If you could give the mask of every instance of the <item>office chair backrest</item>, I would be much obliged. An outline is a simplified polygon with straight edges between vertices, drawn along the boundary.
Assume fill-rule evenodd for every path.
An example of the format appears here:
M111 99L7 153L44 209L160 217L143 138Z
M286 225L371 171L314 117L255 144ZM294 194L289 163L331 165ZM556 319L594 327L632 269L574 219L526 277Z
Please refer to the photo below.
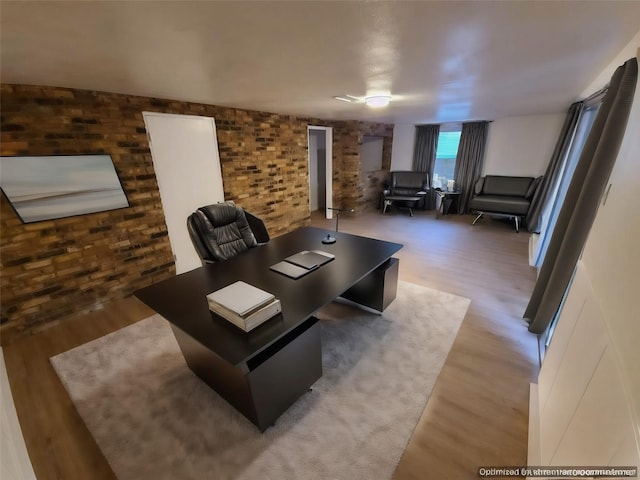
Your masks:
M259 245L248 222L243 209L237 206L232 202L225 202L201 207L188 217L187 225L193 243L202 259L206 262L213 262L226 260Z

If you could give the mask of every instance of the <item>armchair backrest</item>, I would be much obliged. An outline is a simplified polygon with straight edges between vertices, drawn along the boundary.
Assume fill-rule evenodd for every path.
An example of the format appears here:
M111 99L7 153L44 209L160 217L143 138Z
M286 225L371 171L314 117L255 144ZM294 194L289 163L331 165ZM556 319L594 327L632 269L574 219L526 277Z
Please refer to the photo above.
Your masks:
M188 217L187 224L190 235L200 257L206 262L224 261L258 245L256 238L249 224L244 210L231 202L225 202L201 207ZM261 224L264 231L259 233L267 236L266 241L268 241L268 234L264 225L256 216L252 218Z
M424 172L406 171L391 171L390 191L394 194L400 195L404 194L409 195L414 194L419 191L425 191L429 189L429 182L428 173Z
M473 193L476 195L490 195L523 197L527 199L531 199L543 178L542 176L536 178L532 177L498 176L499 175L488 175L478 179L475 184Z

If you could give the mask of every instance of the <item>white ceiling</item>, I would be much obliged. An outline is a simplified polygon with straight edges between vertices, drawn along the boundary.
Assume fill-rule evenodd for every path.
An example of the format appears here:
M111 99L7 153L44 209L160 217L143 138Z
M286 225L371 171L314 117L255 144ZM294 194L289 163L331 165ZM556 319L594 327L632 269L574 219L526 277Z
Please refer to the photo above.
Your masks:
M129 1L125 2L1 2L1 82L60 86L157 97L330 119L353 119L402 123L422 123L501 118L507 116L563 112L640 29L640 1L569 1L329 2L320 1L254 2ZM392 104L384 110L373 110L361 104L349 104L333 100L334 95L349 94L360 97L384 92L393 94Z

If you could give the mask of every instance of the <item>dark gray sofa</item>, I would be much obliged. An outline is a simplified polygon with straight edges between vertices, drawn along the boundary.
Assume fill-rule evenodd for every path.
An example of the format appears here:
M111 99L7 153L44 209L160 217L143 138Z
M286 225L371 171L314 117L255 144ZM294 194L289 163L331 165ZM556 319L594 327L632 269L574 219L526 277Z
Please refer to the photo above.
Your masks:
M519 221L526 216L530 207L531 201L542 178L488 175L478 179L474 187L474 192L469 204L469 208L478 213L473 225L482 218L484 214L514 218L516 231L519 232Z

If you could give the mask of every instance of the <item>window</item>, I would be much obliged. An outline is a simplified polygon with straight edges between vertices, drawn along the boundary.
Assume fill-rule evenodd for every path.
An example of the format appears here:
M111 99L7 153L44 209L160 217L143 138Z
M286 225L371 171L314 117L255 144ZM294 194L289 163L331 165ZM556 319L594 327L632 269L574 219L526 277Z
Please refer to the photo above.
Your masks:
M597 103L588 107L583 111L579 119L569 152L563 161L562 172L556 185L554 185L552 199L547 204L542 215L542 225L534 265L540 267L543 261L561 208L583 148L601 103Z
M567 192L587 138L601 104L602 96L592 105L586 107L579 117L571 147L563 160L562 173L553 188L553 200L548 202L543 212L540 236L538 243L537 259L535 266L540 267L546 254L554 228ZM567 293L573 281L573 275L566 289L561 303L547 330L544 346L541 355L549 348L558 320L563 308Z
M458 126L456 131L440 131L438 141L432 184L433 188L446 188L448 180L453 180L458 148L461 132Z

